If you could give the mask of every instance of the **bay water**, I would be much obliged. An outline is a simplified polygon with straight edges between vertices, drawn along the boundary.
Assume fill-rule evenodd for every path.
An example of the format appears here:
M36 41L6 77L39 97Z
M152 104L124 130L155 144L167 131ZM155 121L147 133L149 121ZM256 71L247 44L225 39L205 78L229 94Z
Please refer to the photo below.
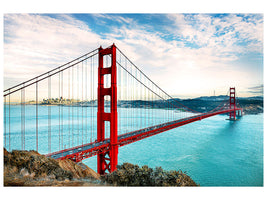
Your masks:
M118 160L119 164L127 162L141 166L146 165L152 168L160 166L165 170L181 170L189 175L194 181L202 186L263 186L263 114L256 115L245 115L236 121L229 121L227 115L219 115L176 128L131 144L119 148L119 153ZM66 115L61 118L61 123L66 125L62 126L60 130L65 139L60 144L60 136L58 136L58 119L54 119L57 115L59 106L51 106L51 148L52 152L58 150L59 144L63 149L72 145L72 136L71 131L80 133L84 131L84 126L69 126L68 124L76 124L79 113L74 110L73 112L77 114L76 118L72 119ZM12 105L10 108L10 132L9 129L8 108L5 109L4 138L5 145L8 149L10 142L11 146L10 149L20 149L21 145L21 107ZM25 149L36 149L35 139L36 133L35 106L31 105L26 105L25 110L26 114L25 119ZM39 117L38 124L38 136L39 138L38 151L44 154L48 153L47 136L48 129L47 106L38 106ZM96 109L92 112L87 114L86 120L95 126L85 128L90 130L89 135L84 134L82 138L73 137L74 144L92 135L96 138ZM81 161L94 170L97 171L96 156ZM155 112L161 113L162 109L155 109ZM67 113L69 108L65 107L65 113ZM157 115L158 118L164 115ZM134 120L141 120L137 118Z

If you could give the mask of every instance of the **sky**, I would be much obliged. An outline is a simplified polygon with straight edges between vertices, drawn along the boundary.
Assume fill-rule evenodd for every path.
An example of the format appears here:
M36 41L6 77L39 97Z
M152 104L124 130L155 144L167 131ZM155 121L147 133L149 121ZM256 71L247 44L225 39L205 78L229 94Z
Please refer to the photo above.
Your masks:
M4 89L8 88L54 68L101 46L105 48L113 43L121 50L151 79L164 90L174 97L187 98L214 95L224 95L230 87L236 87L239 97L263 95L263 14L188 14L99 14L93 14L4 14Z

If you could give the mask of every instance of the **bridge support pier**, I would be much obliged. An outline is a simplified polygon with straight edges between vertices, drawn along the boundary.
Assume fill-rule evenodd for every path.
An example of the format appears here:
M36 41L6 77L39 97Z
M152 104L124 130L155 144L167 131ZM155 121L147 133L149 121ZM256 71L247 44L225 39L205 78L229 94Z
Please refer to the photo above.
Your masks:
M240 117L242 116L242 110L238 110L237 116Z
M117 167L118 160L117 127L117 88L116 65L116 46L113 44L111 47L104 49L101 46L99 49L99 56L98 79L98 101L97 124L97 138L98 142L105 141L105 121L110 122L110 143L107 152L102 152L97 154L97 163L98 173L102 175L108 172L113 172ZM110 96L110 113L106 113L104 110L105 104L104 96ZM111 87L106 89L104 86L104 76L111 74ZM103 67L104 56L108 56L111 55L111 67Z

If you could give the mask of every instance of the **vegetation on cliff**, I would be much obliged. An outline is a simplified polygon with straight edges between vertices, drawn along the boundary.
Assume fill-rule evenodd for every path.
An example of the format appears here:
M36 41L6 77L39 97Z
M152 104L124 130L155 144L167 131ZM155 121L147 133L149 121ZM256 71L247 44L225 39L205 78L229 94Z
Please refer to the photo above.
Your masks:
M62 186L75 185L79 186L88 185L95 185L100 183L100 176L95 172L87 166L83 164L77 164L70 160L57 160L50 158L44 156L35 151L15 151L9 152L4 149L4 185L7 186Z
M118 169L111 174L107 174L100 178L109 184L117 186L198 186L190 177L181 171L164 171L161 167L157 167L154 169L150 168L146 165L139 167L138 165L134 165L129 163L125 163L122 165L118 165Z
M4 149L4 186L197 186L197 184L186 174L180 171L164 171L161 167L157 167L154 169L150 168L146 165L141 167L129 163L125 163L122 165L118 165L118 169L112 173L101 176L87 166L81 163L76 163L70 160L57 160L50 158L44 156L35 151L18 151L16 150L9 152Z

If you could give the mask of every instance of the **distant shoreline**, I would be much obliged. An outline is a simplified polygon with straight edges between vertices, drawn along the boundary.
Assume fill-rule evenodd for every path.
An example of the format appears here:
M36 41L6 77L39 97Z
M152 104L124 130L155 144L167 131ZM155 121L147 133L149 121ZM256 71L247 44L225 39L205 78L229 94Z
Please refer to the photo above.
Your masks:
M243 114L246 115L255 115L263 113L263 107L251 106L253 107L245 107L247 106L243 107ZM46 106L50 107L55 106L74 107L97 107L95 104L94 106L88 105L74 105L56 104L45 104L39 103L37 105L41 106ZM167 107L136 107L126 106L128 107L122 106L118 106L118 108L138 108L155 109L171 109ZM37 104L27 103L23 104L25 105L30 106L37 106L35 105ZM16 104L9 104L12 106L18 106L23 105L19 103L14 103ZM172 109L175 110L180 110L178 109ZM202 111L203 113L206 111ZM181 108L180 111L182 110ZM6 105L8 105L7 103Z
M213 96L209 97L202 97L191 99L179 99L157 100L153 101L143 100L134 100L130 101L126 100L119 100L117 103L118 108L136 108L157 109L170 109L182 111L187 111L181 107L180 103L188 107L191 109L201 113L206 113L218 106L223 100L227 102L228 96ZM43 99L43 101L37 103L37 105L44 106L56 106L77 107L97 107L97 100L83 101L73 99L55 98L50 99ZM263 113L263 97L250 97L246 98L237 98L238 105L242 107L244 114L258 114ZM36 105L36 101L32 100L24 103L23 105ZM9 105L20 105L22 103L14 102ZM106 101L104 106L109 106L111 102Z

